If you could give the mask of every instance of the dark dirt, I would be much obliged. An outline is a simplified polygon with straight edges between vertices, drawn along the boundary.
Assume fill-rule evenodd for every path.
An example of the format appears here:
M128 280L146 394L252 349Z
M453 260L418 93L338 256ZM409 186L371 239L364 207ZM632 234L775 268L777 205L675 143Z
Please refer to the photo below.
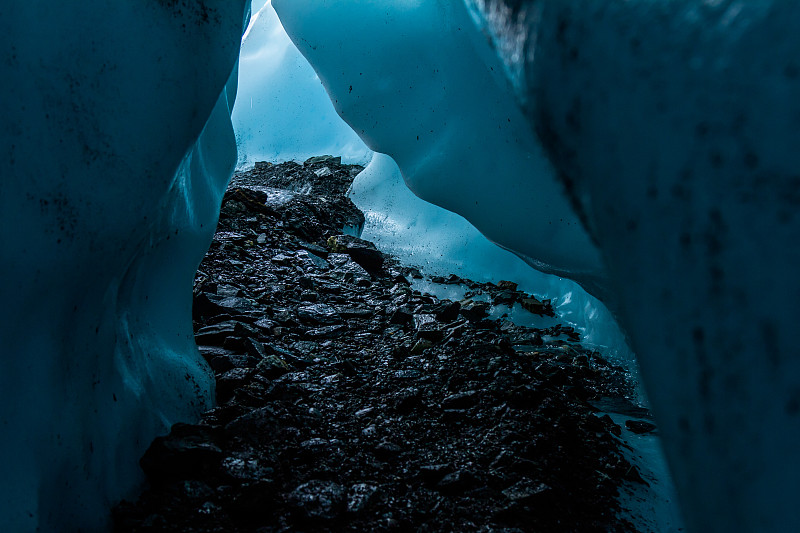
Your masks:
M598 416L592 402L612 398L622 401L631 393L624 371L581 345L576 331L559 326L540 331L486 318L490 306L519 302L530 312L553 316L552 306L517 290L515 283L479 284L453 276L432 280L439 283L460 283L488 295L491 302L443 300L412 290L410 281L421 275L352 235L363 227L363 216L344 194L360 167L343 165L335 158L316 158L303 164L259 165L253 171L236 175L226 195L216 236L195 280L193 313L199 349L217 375L217 405L197 425L177 424L168 436L157 439L140 462L149 484L137 503L122 502L114 511L115 531L255 532L304 531L576 531L633 531L633 525L619 518L618 490L623 483L643 483L636 468L622 456L619 427L607 416Z

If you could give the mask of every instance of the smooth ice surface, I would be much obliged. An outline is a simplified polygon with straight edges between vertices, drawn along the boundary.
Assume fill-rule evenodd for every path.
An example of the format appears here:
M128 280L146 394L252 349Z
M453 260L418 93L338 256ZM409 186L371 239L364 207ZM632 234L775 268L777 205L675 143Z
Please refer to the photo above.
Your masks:
M603 290L603 273L599 255L573 211L568 199L514 101L499 62L484 39L473 27L469 14L461 3L441 0L395 2L311 0L272 1L292 40L315 67L338 112L373 150L391 155L398 164L409 187L421 198L467 217L484 235L546 271L570 275L597 293Z
M553 299L553 304L562 322L575 326L580 330L585 343L622 364L631 365L633 358L615 321L606 308L572 281L539 272L512 253L493 244L462 217L418 198L406 187L398 167L388 155L376 153L368 166L355 180L349 192L351 199L364 211L366 220L362 237L376 243L383 251L394 254L430 275L448 275L452 273L478 281L492 281L509 280L519 283L520 289L542 298ZM539 321L540 328L552 325ZM455 292L451 297L459 299Z
M192 277L212 237L222 195L237 155L229 111L235 92L235 68L246 0L219 2L48 2L24 0L0 4L0 140L0 302L0 532L98 530L107 524L110 505L133 492L141 478L138 459L156 434L164 433L172 422L195 419L213 398L213 376L194 346L191 318Z
M238 167L249 167L258 161L304 160L312 156L323 154L341 155L345 163L367 163L372 153L355 133L336 113L325 90L313 69L293 44L283 29L271 4L262 0L253 4L254 15L244 36L241 50L238 94L232 117L238 145ZM257 3L264 4L259 10Z

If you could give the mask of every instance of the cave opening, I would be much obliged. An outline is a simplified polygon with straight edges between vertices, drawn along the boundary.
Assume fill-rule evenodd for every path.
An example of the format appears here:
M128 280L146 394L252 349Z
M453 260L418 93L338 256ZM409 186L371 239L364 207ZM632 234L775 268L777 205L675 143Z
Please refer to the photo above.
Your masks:
M153 486L136 505L118 509L118 530L127 531L169 498L172 514L166 520L196 528L190 516L199 501L195 495L167 492L176 479L194 479L186 465L166 468L184 443L194 438L220 448L223 462L193 481L211 489L205 496L205 523L247 529L261 523L248 505L230 507L233 498L270 501L279 527L312 526L320 530L402 528L473 529L487 523L539 530L600 527L677 528L680 522L658 437L653 434L631 353L608 310L573 281L538 272L520 258L494 244L460 216L418 198L409 190L399 167L390 156L370 150L336 112L315 71L287 36L269 1L255 13L242 41L237 102L232 114L239 154L237 169L225 195L217 234L194 282L196 343L216 374L218 407L204 417L200 427L224 428L224 437L183 425L153 445L142 463ZM609 486L597 484L594 495L566 506L557 502L581 492L590 464L599 459ZM234 480L232 493L211 496L219 475ZM618 455L614 438L620 438L636 452ZM551 431L551 422L569 429Z

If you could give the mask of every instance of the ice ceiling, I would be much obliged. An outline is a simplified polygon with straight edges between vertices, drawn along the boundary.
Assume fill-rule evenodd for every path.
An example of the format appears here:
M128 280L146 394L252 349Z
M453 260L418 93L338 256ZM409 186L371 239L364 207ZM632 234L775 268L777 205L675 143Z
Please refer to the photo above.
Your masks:
M800 529L796 505L800 467L800 361L794 333L800 310L798 188L800 4L778 0L676 0L669 2L506 0L453 1L275 0L275 9L301 53L311 61L337 110L371 149L391 155L415 194L464 216L487 236L546 271L569 275L612 303L633 341L690 527L695 531L791 531ZM0 530L11 531L94 529L104 527L108 505L136 489L137 459L152 437L176 421L190 419L208 405L214 381L194 348L190 317L192 275L211 238L222 194L237 157L231 119L240 37L246 24L247 0L52 3L16 0L0 5L3 155L0 159L0 276L4 281L0 312L0 455ZM324 148L357 158L368 153L325 109L310 110L318 137L303 135L286 144L292 127L312 128L275 114L255 82L242 93L267 124L239 132L245 158L314 150L331 138L343 139ZM273 74L298 64L290 46L267 55L263 81L289 100L294 92ZM378 170L392 174L387 158L377 157ZM478 31L470 14L486 25Z

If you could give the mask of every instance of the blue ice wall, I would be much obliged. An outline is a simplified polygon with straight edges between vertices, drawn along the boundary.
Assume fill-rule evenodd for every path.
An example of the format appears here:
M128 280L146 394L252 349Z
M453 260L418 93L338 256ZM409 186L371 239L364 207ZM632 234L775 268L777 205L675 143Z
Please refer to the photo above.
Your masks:
M294 42L316 67L338 110L372 148L394 156L410 188L421 197L463 215L488 236L540 267L571 275L615 304L634 342L690 528L695 531L800 531L796 502L800 489L800 360L794 332L800 309L798 189L800 102L800 5L784 0L646 1L468 0L480 24L473 26L462 2L275 0L275 7ZM524 117L512 110L515 98L524 108ZM460 173L450 171L455 161L463 165Z
M149 2L49 2L26 0L0 3L0 139L0 280L0 513L0 532L96 530L107 523L110 505L133 492L140 480L138 459L156 434L165 432L172 422L196 418L213 398L213 376L196 351L191 326L191 291L193 275L212 237L221 197L237 156L229 112L235 92L236 64L246 0Z

